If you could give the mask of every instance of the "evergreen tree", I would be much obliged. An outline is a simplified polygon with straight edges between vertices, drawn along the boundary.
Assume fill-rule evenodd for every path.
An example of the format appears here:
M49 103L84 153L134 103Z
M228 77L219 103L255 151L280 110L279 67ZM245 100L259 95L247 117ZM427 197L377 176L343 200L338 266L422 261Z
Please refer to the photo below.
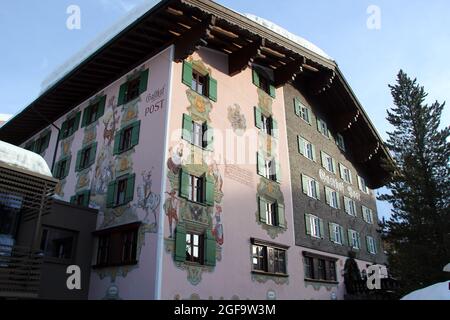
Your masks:
M388 201L393 207L391 219L383 223L383 236L386 244L391 272L401 280L403 294L449 279L449 274L443 272L444 266L450 262L450 183L449 179L450 145L449 140L450 128L447 123L445 129L440 129L441 116L445 103L441 104L436 101L432 105L425 104L426 93L423 87L400 70L396 85L389 85L395 106L388 113L387 119L394 128L388 135L387 145L395 162L393 177L387 186L392 192L379 196L380 200Z

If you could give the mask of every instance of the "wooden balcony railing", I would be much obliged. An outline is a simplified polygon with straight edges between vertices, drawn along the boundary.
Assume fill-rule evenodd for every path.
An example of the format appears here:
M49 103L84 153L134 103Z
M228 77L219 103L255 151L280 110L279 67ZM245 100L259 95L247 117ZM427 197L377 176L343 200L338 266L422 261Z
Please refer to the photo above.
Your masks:
M12 246L4 246L0 245L0 297L11 298L22 298L29 299L38 298L39 293L41 269L43 258L42 252L38 251L34 251L27 247Z

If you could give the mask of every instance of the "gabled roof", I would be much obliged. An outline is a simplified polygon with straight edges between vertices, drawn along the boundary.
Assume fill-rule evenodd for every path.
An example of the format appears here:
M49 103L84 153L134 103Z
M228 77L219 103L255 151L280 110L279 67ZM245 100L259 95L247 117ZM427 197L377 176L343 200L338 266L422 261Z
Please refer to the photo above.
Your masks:
M382 185L390 173L381 166L382 159L391 161L389 153L372 123L370 121L336 64L327 54L309 42L263 19L249 15L245 16L209 0L164 0L148 2L133 12L129 19L105 34L105 38L80 55L59 72L39 97L0 129L0 139L15 144L20 144L33 135L48 126L50 121L54 121L166 47L175 44L175 61L181 61L201 46L205 46L229 54L229 72L232 76L247 68L250 63L255 63L269 67L274 71L275 85L279 87L288 82L301 85L326 106L326 112L332 113L339 109L339 116L333 125L338 132L343 132L348 143L355 152L355 159L371 177L369 184L372 188Z

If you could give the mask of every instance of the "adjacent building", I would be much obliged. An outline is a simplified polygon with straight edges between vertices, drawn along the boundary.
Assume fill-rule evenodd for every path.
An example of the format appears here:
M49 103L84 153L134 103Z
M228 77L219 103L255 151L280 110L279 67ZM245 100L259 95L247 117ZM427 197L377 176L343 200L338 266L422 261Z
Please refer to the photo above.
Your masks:
M334 61L316 46L258 17L242 15L209 0L165 0L134 14L133 20L119 32L108 37L94 54L89 54L63 73L31 104L0 129L0 139L23 147L43 156L59 181L54 191L60 199L76 207L97 209L99 214L90 255L89 299L343 299L345 294L344 265L349 256L355 256L361 270L385 260L377 229L378 221L373 189L381 187L389 176L382 163L391 159L379 136Z

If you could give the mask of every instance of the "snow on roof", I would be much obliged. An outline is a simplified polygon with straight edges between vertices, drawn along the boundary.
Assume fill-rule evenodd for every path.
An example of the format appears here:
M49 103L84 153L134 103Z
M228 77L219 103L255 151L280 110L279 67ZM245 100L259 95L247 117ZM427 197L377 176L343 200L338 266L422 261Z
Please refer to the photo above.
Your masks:
M41 93L46 91L61 79L73 70L88 58L134 22L158 4L162 0L147 0L141 5L133 9L126 15L116 23L95 38L85 47L79 51L73 56L45 78L41 85Z
M22 169L45 176L52 177L52 174L45 160L39 155L35 153L21 148L5 142L0 140L0 163L4 163L10 166L15 167Z
M401 300L450 300L449 281L439 283L435 284L426 288L415 291L403 297Z
M305 39L288 31L285 29L270 21L252 14L242 14L242 15L255 22L290 40L307 49L319 55L324 58L330 60L334 60L321 49L312 43Z
M0 121L4 121L5 122L9 120L12 116L13 115L7 114L0 114Z

